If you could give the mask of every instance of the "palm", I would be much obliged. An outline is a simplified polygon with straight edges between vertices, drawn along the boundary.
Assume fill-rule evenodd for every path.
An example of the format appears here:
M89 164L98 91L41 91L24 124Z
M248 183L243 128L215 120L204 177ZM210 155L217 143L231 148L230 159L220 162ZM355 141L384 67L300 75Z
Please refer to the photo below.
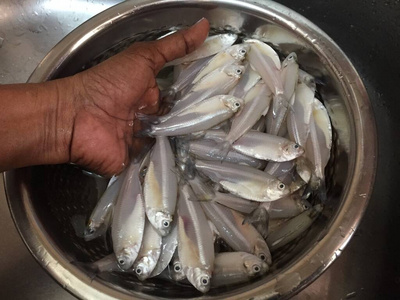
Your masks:
M191 51L203 42L208 32L208 22L201 22L197 27L186 32L186 36L180 35L161 42L139 43L99 65L76 76L81 86L81 94L75 105L77 111L74 123L74 128L70 151L71 161L84 166L101 174L112 175L121 172L129 160L129 149L131 145L134 128L135 113L139 111L146 113L155 113L158 109L159 92L156 84L155 77L165 62L184 55L187 50Z

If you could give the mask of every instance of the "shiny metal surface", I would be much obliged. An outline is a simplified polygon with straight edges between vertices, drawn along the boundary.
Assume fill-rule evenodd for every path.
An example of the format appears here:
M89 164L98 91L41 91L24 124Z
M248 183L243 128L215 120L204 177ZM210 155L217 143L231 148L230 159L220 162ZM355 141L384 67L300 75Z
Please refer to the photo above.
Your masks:
M209 1L202 3L201 7L190 1L161 1L157 4L149 1L137 1L123 3L85 24L64 40L47 56L31 78L32 82L72 74L91 64L91 59L102 54L109 46L131 36L133 27L137 33L163 25L170 26L177 25L168 13L188 4L182 24L191 24L205 14L216 28L229 23L232 29L240 30L247 34L266 22L274 22L286 30L293 31L307 46L299 60L301 64L317 75L322 75L325 80L323 91L324 100L341 104L341 109L346 109L351 117L347 120L349 125L345 130L350 134L350 144L346 146L347 137L338 130L339 140L337 147L338 164L335 164L331 185L335 192L324 214L324 220L320 220L318 229L311 231L303 243L306 250L297 252L278 272L250 286L226 292L223 297L248 298L253 295L271 296L278 294L288 296L313 280L335 260L349 240L358 224L371 190L374 176L376 154L375 141L375 128L367 95L360 80L349 62L333 42L310 23L295 13L277 4L263 1L248 3L236 1ZM72 257L63 253L52 241L32 206L29 182L24 176L29 175L29 171L21 171L7 172L6 183L13 212L21 233L39 261L43 262L48 271L63 283L64 287L85 298L96 298L106 293L112 297L126 298L128 294L120 293L96 279L92 281L78 268L69 263ZM153 18L144 18L138 23L137 19L146 15L150 10ZM349 165L343 162L349 157ZM136 20L132 18L132 14L137 14ZM283 44L281 51L286 52ZM138 3L145 3L142 7Z
M1 55L0 64L0 83L17 83L26 82L29 76L47 53L66 35L86 20L106 9L122 1L120 0L86 1L87 0L67 0L63 1L51 0L39 0L35 1L29 0L2 0L0 3L0 51Z

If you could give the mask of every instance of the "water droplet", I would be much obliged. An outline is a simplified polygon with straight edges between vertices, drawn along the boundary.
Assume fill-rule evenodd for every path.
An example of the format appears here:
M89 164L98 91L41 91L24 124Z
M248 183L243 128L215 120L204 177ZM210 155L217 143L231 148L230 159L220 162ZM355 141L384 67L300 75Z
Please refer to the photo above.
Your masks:
M356 296L356 292L351 292L346 295L346 299L350 299L355 297Z
M134 125L134 121L133 120L128 122L128 126L131 127Z

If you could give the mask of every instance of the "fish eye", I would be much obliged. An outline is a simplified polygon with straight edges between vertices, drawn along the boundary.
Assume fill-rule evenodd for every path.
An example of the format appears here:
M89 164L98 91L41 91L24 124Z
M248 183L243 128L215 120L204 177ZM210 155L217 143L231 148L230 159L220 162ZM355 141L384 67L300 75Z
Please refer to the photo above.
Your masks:
M234 104L236 107L240 107L240 103L239 102L235 102Z
M122 259L121 259L118 261L120 265L124 265L125 263L126 262Z
M170 222L165 220L165 222L164 220L162 224L164 228L166 228L170 226Z
M253 271L256 273L260 272L261 269L260 266L256 265L253 265Z
M147 172L147 168L148 169L146 166L142 168L140 175L142 178L145 177L145 176Z
M244 49L242 49L238 52L240 52L240 54L244 55L248 52Z
M178 264L177 263L174 267L174 271L176 272L180 272L181 270L181 266Z
M242 74L242 70L241 69L237 69L235 70L236 74L241 75Z
M89 234L92 234L96 231L92 228L89 228L88 231Z
M299 148L299 145L298 144L294 144L294 148L297 149Z
M140 275L142 273L142 269L140 268L138 268L135 270L136 274Z
M303 204L303 208L306 210L310 209L308 208L310 207L306 204Z
M262 261L265 261L266 259L266 255L262 253L261 254L260 252L259 257Z
M207 285L209 282L208 278L207 277L203 277L201 280L201 282L203 285Z
M278 185L279 190L280 189L284 189L285 188L285 184L281 183Z

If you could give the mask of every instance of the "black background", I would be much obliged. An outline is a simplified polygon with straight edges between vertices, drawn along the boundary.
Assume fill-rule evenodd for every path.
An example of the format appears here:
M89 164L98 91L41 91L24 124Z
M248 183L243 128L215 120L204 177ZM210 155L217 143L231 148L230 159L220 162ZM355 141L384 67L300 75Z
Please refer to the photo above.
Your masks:
M353 295L358 299L400 299L400 159L400 12L400 1L390 1L332 0L328 1L282 0L278 2L292 9L306 17L327 33L342 49L351 60L361 76L367 89L373 108L376 120L379 144L378 153L378 167L373 194L362 222L343 254L330 268L330 290L337 288L345 293L341 295L346 297L346 292Z

